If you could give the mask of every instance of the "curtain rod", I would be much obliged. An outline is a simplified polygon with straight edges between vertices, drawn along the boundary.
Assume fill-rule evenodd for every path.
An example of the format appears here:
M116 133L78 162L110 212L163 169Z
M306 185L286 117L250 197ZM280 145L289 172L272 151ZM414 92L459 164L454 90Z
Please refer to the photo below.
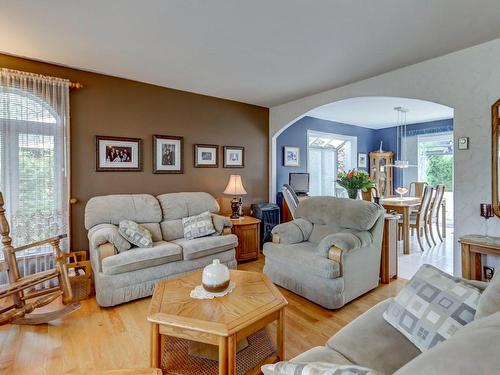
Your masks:
M83 88L83 84L82 84L79 82L70 82L69 87L71 89L78 89Z

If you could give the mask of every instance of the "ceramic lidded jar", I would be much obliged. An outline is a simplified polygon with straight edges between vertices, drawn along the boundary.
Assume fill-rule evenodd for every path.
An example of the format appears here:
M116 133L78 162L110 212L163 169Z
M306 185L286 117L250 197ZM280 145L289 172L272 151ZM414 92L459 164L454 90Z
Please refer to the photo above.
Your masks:
M212 293L217 293L222 292L227 289L230 283L230 273L227 265L221 264L219 259L214 259L212 264L208 265L203 269L202 278L202 285L205 290Z

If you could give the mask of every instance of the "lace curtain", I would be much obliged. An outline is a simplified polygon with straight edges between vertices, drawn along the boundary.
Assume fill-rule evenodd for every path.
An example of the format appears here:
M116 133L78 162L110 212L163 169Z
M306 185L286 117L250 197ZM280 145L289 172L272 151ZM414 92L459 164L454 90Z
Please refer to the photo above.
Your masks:
M11 227L11 235L15 247L30 243L68 231L69 145L69 81L67 80L0 68L0 190L4 195L6 214ZM18 255L21 272L25 275L52 267L52 258L46 254L51 251L47 245ZM6 281L5 275L0 275L0 284Z

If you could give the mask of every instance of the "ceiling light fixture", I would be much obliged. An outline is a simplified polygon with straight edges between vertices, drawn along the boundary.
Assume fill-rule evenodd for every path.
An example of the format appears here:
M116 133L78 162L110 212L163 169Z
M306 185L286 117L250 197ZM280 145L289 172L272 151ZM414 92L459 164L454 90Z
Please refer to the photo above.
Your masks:
M397 142L396 159L394 163L386 166L395 168L404 169L411 167L417 167L417 165L411 165L408 160L406 156L407 156L407 114L409 110L403 107L399 106L394 108L397 114Z

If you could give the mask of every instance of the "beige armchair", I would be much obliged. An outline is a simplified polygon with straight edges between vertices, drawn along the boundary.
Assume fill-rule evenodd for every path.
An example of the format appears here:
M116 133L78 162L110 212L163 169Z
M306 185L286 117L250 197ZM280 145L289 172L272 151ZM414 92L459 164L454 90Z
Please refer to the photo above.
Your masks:
M273 230L273 242L264 244L265 265L264 271L271 279L275 283L327 308L333 309L340 308L346 303L378 286L384 217L384 210L375 203L335 197L312 197L300 203L295 213L295 220L276 226Z

